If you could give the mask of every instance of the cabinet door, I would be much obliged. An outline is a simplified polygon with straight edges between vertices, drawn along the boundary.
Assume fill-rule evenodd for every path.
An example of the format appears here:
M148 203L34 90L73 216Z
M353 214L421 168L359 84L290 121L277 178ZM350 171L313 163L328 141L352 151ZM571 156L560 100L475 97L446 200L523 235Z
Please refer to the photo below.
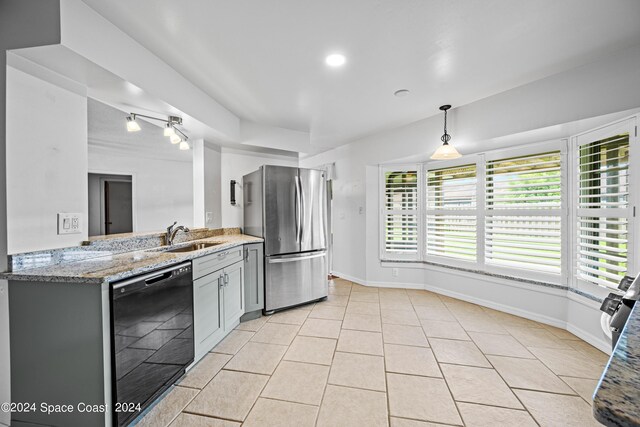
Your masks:
M232 326L244 313L244 287L243 278L244 262L240 261L228 267L223 270L223 279L224 283L223 290L224 320L225 330L229 330Z
M248 313L264 309L264 265L263 246L261 242L255 244L245 245L244 276L245 308L245 312Z
M196 361L209 351L217 342L223 332L223 327L220 302L220 293L222 285L222 270L208 275L194 281L194 333L195 355Z

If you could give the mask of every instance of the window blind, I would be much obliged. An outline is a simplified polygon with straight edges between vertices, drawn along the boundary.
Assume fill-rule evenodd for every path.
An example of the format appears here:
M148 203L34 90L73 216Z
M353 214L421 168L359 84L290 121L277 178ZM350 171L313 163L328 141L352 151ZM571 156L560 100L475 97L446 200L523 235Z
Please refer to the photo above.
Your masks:
M426 219L426 254L470 261L477 261L477 222L476 213L477 173L475 164L428 170L426 178L426 206L427 210Z
M577 227L577 277L588 282L608 287L616 287L627 271L629 231L629 134L625 133L578 146L578 204Z
M486 202L485 225L485 263L497 266L561 274L561 252L562 217L561 180L562 176L560 150L545 153L486 161Z
M384 257L390 259L418 258L418 174L417 169L408 169L406 170L389 170L384 172L384 201L383 214L384 234Z

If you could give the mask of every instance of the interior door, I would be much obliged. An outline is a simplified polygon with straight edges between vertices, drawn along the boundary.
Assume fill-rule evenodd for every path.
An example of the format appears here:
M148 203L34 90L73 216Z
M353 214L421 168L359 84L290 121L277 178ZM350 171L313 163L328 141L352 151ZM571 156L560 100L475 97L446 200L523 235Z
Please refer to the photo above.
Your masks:
M326 249L326 183L323 171L308 169L299 169L299 179L301 191L301 250L302 252Z
M104 193L105 199L104 203L105 211L105 234L129 233L133 231L132 210L132 182L114 180L104 180Z
M300 214L299 204L300 196L298 176L298 169L289 167L265 166L264 189L265 245L266 255L273 255L300 252L299 234Z

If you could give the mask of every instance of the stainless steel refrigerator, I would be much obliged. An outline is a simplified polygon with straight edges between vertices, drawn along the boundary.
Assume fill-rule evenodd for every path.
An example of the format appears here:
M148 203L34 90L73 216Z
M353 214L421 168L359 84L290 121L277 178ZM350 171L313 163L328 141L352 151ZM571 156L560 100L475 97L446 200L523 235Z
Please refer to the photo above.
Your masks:
M265 165L256 171L243 177L244 233L263 238L265 243L265 313L269 314L277 310L324 298L328 295L327 234L326 184L324 171L319 170Z

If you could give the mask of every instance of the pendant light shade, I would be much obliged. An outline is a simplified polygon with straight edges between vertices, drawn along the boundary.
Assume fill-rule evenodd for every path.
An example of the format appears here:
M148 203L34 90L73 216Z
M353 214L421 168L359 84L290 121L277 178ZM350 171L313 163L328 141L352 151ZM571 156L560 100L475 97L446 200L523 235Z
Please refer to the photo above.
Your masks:
M181 137L175 133L169 137L172 144L178 144L182 142L183 141Z
M437 149L431 157L431 159L438 160L456 159L462 156L453 146L448 144L449 143L445 143Z
M438 148L431 157L431 159L436 160L443 160L454 159L458 158L462 156L453 146L449 144L451 137L447 132L447 110L451 108L451 105L442 105L439 109L444 112L444 133L441 138L443 145Z

